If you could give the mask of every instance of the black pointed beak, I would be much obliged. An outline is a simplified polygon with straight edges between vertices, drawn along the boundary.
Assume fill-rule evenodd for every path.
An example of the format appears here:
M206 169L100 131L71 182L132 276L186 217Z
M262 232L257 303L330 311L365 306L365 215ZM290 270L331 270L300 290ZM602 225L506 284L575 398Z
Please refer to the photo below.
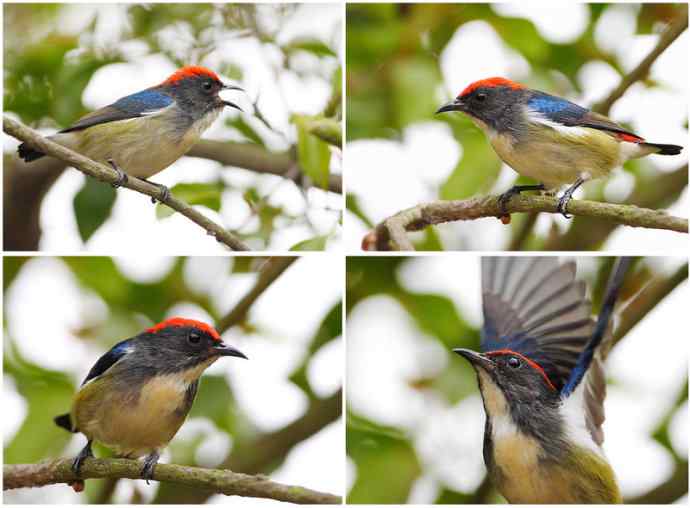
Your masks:
M468 360L475 368L481 368L486 371L489 372L494 369L494 363L488 358L484 355L468 349L461 348L453 349L453 351Z
M244 89L238 86L226 84L223 84L221 89L224 90L235 90L244 92ZM242 112L244 111L236 104L232 102L223 100L221 102L225 105L236 109Z
M223 342L219 342L213 346L213 350L216 355L221 356L230 356L248 359L248 357L240 351L228 345Z
M458 97L452 101L440 107L435 113L436 114L444 112L457 111L464 111L464 104Z
M235 85L223 84L222 87L223 90L238 90L244 92L244 89L240 87Z

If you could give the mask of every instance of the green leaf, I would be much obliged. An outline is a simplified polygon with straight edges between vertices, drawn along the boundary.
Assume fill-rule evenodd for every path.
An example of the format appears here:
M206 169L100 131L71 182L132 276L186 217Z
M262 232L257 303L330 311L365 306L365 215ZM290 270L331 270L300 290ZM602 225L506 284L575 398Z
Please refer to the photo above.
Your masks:
M87 177L84 184L73 200L73 207L79 232L82 241L86 242L109 217L113 207L116 197L116 190L111 186L92 178Z
M74 387L68 376L61 372L48 370L29 362L22 358L11 340L5 340L4 375L14 380L17 390L27 404L27 414L18 431L4 449L4 462L9 464L14 463L32 463L48 457L60 456L64 447L71 438L71 434L53 424L53 418L58 415L69 412L74 391Z
M324 189L328 189L330 159L331 153L329 147L326 143L310 133L307 129L303 120L300 116L295 116L294 120L298 133L298 160L305 174L318 186Z
M309 52L319 57L337 57L337 54L328 46L323 42L317 39L309 38L302 38L295 40L283 47L284 51L289 54L300 50Z
M321 235L300 242L294 245L290 249L290 251L321 251L325 250L326 245L329 235Z
M253 127L246 122L243 115L239 115L236 117L227 119L226 124L240 132L246 139L253 142L258 145L265 147L264 141L254 129Z
M223 185L219 181L214 183L184 183L175 185L170 191L174 196L190 205L202 205L216 211L220 211L221 201L221 196L224 189ZM174 214L174 210L167 206L159 203L156 208L156 216L160 219L168 217Z
M397 115L397 126L401 128L415 122L429 120L438 107L435 92L441 80L437 62L430 58L413 57L403 60L394 66L392 73L392 89L395 111Z
M394 428L384 427L360 417L348 415L346 443L348 456L356 463L358 473L354 484L348 496L347 502L354 504L360 503L373 504L402 504L406 503L413 484L422 472L422 466L417 457L411 442L402 432Z

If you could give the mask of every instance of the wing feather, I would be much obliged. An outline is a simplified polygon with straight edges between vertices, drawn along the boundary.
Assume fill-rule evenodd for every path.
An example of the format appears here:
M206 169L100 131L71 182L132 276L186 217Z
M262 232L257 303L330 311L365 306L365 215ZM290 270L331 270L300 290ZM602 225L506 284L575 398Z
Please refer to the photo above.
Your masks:
M169 95L153 89L148 89L143 91L124 97L112 104L92 112L84 116L68 128L64 129L59 132L64 133L82 130L97 125L117 121L126 120L143 116L167 107L173 103L173 99Z
M586 287L583 282L575 280L576 266L574 262L560 263L553 257L501 257L499 258L482 258L482 273L483 305L485 321L482 331L482 351L510 349L525 355L537 362L545 371L558 390L565 384L583 349L591 336L594 326L591 316L591 306L586 297Z

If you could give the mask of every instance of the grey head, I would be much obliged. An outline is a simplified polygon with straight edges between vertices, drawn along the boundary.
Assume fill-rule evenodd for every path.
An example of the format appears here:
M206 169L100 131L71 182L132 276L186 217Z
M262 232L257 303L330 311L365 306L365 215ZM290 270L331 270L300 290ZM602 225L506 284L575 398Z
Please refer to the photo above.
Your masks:
M491 130L501 133L507 132L519 133L518 127L524 123L524 106L530 93L529 89L519 84L503 78L488 78L473 83L467 87L452 101L438 109L436 113L456 111L465 113Z
M232 85L224 84L215 73L203 67L195 66L188 66L179 70L154 89L168 94L176 100L179 108L196 120L200 119L208 114L222 109L227 106L240 110L242 109L235 103L220 98L220 92L224 90L236 90L243 91L242 88Z

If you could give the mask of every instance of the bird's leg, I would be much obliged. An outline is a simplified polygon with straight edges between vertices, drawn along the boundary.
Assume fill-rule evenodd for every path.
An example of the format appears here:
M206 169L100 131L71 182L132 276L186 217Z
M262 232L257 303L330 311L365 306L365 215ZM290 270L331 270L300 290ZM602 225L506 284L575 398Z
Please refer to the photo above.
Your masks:
M144 461L144 465L142 469L141 475L143 479L145 479L147 484L149 484L149 480L153 480L154 469L160 457L159 451L155 450L145 457Z
M75 475L79 476L81 467L83 462L86 458L90 458L94 456L91 446L92 444L92 440L89 440L83 449L79 453L75 458L72 464L71 468Z
M156 197L151 197L151 201L155 204L158 201L162 202L166 202L170 198L171 194L169 188L165 185L154 182L142 177L142 180L150 184L155 186L160 189L161 193L160 199L154 198Z
M582 178L578 177L576 181L568 188L565 190L558 203L557 211L561 213L564 217L568 219L572 217L567 214L567 205L572 198L572 194L586 181Z
M116 181L111 184L113 188L119 188L124 184L128 182L128 177L126 173L117 166L113 159L108 159L107 161L110 166L117 172L118 178Z
M516 185L512 187L507 191L500 195L498 199L498 202L504 215L507 214L507 205L510 200L514 195L519 195L522 191L541 190L545 190L545 186L542 182L541 184L529 185Z

